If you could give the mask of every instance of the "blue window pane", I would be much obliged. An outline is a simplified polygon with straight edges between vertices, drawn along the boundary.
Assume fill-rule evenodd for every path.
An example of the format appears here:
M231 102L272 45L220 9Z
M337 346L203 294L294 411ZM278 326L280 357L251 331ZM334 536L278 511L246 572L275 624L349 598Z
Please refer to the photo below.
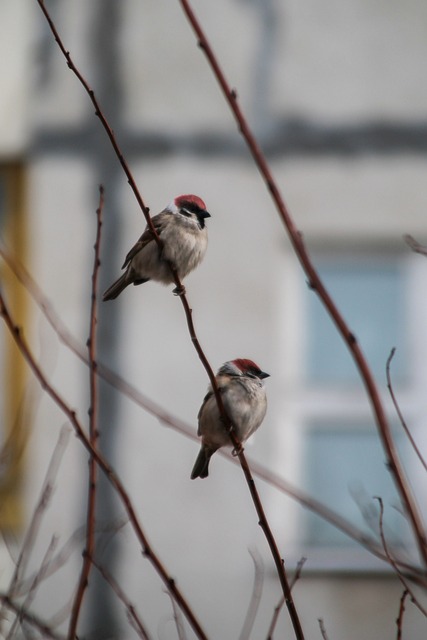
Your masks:
M405 340L404 321L404 277L401 266L398 262L365 263L361 260L347 263L337 262L321 266L319 272L327 288L352 331L358 340L376 378L380 380L384 379L386 362L393 346L398 348L399 365L403 360L403 365L395 369L394 377L405 374L404 367ZM348 350L314 292L308 292L308 325L306 370L309 381L319 383L353 383L359 378Z
M372 536L379 533L379 504L372 496L380 496L384 504L384 528L387 541L391 544L401 544L407 530L404 519L400 512L399 501L392 479L385 465L385 458L375 428L357 424L352 427L324 428L316 424L308 433L305 444L305 475L303 485L309 494L330 506L342 516ZM357 544L316 515L306 512L305 531L305 543L317 547L351 547ZM400 444L403 438L395 437L395 443Z

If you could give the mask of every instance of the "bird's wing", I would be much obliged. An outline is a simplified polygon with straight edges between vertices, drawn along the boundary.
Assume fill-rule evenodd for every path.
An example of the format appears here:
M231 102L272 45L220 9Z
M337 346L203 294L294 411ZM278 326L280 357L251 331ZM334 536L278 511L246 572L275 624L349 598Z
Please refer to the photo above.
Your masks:
M136 254L140 252L145 246L154 240L154 235L151 230L147 225L142 235L128 253L122 266L122 269L127 267ZM161 236L162 231L168 219L169 214L163 212L158 214L152 218L152 222L157 233Z
M200 427L200 420L203 412L208 402L212 399L212 403L213 401L216 407L216 402L215 395L212 389L210 389L205 396L197 416L199 427L198 425L198 430L197 432L198 436L201 436ZM226 391L226 387L224 386L220 386L219 389L220 394L223 396Z

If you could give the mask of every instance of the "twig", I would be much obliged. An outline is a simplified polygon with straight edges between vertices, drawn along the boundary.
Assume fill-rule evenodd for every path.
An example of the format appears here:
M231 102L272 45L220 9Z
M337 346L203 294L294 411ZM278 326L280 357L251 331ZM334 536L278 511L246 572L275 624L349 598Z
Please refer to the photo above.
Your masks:
M422 255L427 256L427 247L421 244L412 237L412 236L408 234L403 236L405 241L412 250L413 251Z
M387 360L386 367L387 387L389 391L395 410L397 414L402 427L409 441L426 472L427 472L427 464L420 451L407 425L396 398L392 386L390 369L392 360L397 349L393 348Z
M64 640L64 637L56 633L43 621L38 618L38 617L27 611L13 601L8 594L0 594L0 601L10 610L27 623L34 627L40 634L41 632L43 638L48 638L52 640Z
M77 529L68 539L54 556L48 562L44 562L42 573L39 571L21 581L15 592L15 597L23 596L30 591L36 578L39 584L40 583L50 577L62 567L63 567L77 547L85 543L86 534L85 525ZM97 532L102 533L111 532L111 526L100 528L97 524ZM71 606L67 606L69 610L68 616L72 608L72 602L74 599L72 597ZM120 526L127 524L127 519L125 523L124 520ZM115 531L119 530L115 524ZM58 615L55 614L55 621ZM51 626L58 626L56 624Z
M170 599L173 612L173 616L177 633L178 640L187 640L187 638L182 618L181 613L177 607L176 603L169 593L167 593Z
M51 499L54 481L58 473L62 458L69 440L70 431L64 426L61 431L49 463L38 502L33 512L30 523L27 529L9 586L7 594L11 602L16 597L23 593L27 594L25 601L20 610L28 608L32 600L32 594L43 578L47 564L43 562L41 568L31 579L28 586L24 586L24 574L30 559L31 552L34 548L36 538L40 530L41 522ZM22 616L19 612L10 627L7 637L12 637L17 625L22 620ZM0 610L0 636L3 637L3 623L5 619L4 609L7 605L3 600ZM51 545L49 549L53 550Z
M83 527L81 527L72 534L55 555L50 559L48 563L43 566L43 575L40 575L40 572L34 572L27 578L21 581L15 591L14 596L15 598L23 596L30 591L35 579L37 578L39 583L47 579L65 565L78 544L85 540L85 532Z
M31 520L27 528L21 548L7 592L8 597L12 600L17 594L21 586L22 579L29 560L30 553L34 546L36 537L40 529L40 525L50 500L52 493L54 480L58 472L63 455L69 439L69 433L68 428L63 427L60 432L59 436L49 463L40 495L39 499L32 515ZM0 612L0 636L2 632L1 626L4 618L3 606L7 605L3 602Z
M379 434L387 459L387 463L410 521L425 568L427 568L427 547L426 534L416 501L408 484L393 441L387 419L377 387L366 359L358 343L322 282L305 248L301 234L298 230L287 208L265 158L239 106L236 91L230 87L211 47L198 21L187 0L180 0L183 9L197 37L199 47L203 50L237 123L239 129L264 180L279 214L286 228L294 250L307 276L310 286L318 295L351 353L362 379L374 413Z
M401 640L402 638L403 624L403 620L405 609L405 601L407 597L409 592L405 588L400 599L400 602L398 618L396 619L397 633L397 640Z
M307 559L306 557L301 557L297 564L296 568L295 573L290 583L291 588L292 590L294 586L301 576L302 570Z
M145 204L138 189L131 171L126 161L113 131L108 122L106 117L101 109L96 97L94 91L75 65L71 57L70 52L66 49L51 17L45 5L44 0L36 0L38 3L43 13L51 31L66 61L68 67L75 75L88 95L92 103L95 110L95 114L99 119L108 136L112 146L121 165L140 208L144 215L156 242L160 240L149 214L149 209ZM160 241L160 249L164 244Z
M23 603L21 603L21 611L28 611L34 599L38 587L45 577L53 554L56 546L58 542L58 538L56 536L52 536L51 540L42 561L39 569L33 577L28 593ZM6 638L6 640L11 640L13 637L18 624L22 623L23 618L21 614L16 616L16 617Z
M279 616L285 602L283 596L275 607L270 625L267 635L267 640L272 640L274 631L278 621ZM290 583L291 591L298 580L300 578L303 567L307 559L303 557L298 561L295 573Z
M240 444L234 435L233 431L228 432L238 454L239 461L243 470L259 519L258 523L263 531L268 543L276 568L277 573L280 581L284 597L296 636L297 640L304 640L304 636L296 607L291 592L285 568L284 560L281 556L274 537L265 514L252 474Z
M151 563L167 588L173 595L199 640L206 640L207 637L184 597L176 585L175 581L170 577L149 543L135 512L133 505L127 492L120 479L100 452L93 447L77 417L76 412L70 408L66 402L48 381L24 339L20 329L14 322L0 291L0 313L21 353L45 391L71 422L77 436L89 453L93 456L107 478L118 494L126 511L135 533L141 545L143 554Z
M259 606L263 590L264 576L264 567L259 553L254 550L249 549L249 552L253 561L254 567L254 576L252 593L247 612L241 632L239 636L239 640L248 640L251 634Z
M323 640L328 640L328 637L324 623L324 620L321 618L318 619L319 626Z
M97 393L96 356L97 294L97 289L100 260L100 251L102 220L104 201L104 188L100 184L99 191L99 203L96 213L97 219L96 236L94 248L94 261L92 275L92 283L90 313L90 324L88 345L90 399L89 416L89 436L92 447L97 448L99 435L98 426L98 402ZM91 559L94 553L95 543L95 518L97 479L97 463L91 452L89 460L88 491L88 499L86 523L86 544L83 556L83 561L80 578L72 609L68 634L68 639L73 640L76 636L77 626L85 591L88 585L88 581L91 569Z
M144 640L150 640L149 635L136 609L117 582L109 572L92 557L90 558L92 563L110 586L125 607L128 618L140 637Z
M423 615L427 617L427 611L420 603L417 599L413 591L408 584L406 577L402 573L389 551L384 532L383 521L384 509L382 497L374 496L374 499L378 501L380 507L379 522L380 535L383 547L389 563L393 568L396 574L405 590L407 590L411 597L411 600Z

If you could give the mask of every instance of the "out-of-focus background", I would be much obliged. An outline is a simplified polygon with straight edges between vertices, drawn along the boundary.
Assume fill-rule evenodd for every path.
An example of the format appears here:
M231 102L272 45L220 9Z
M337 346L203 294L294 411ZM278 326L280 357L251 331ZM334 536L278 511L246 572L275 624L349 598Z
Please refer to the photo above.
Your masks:
M197 193L209 209L209 250L201 267L185 281L198 335L213 368L234 357L250 357L271 374L267 384L269 407L265 423L246 448L246 453L304 492L330 506L358 528L378 539L378 505L373 496L384 498L384 529L389 545L416 563L414 544L385 464L369 404L352 361L305 279L262 180L252 162L178 2L133 0L46 1L67 49L95 91L123 149L147 205L155 214L180 193ZM421 505L425 499L425 476L400 428L386 393L385 364L392 347L398 348L392 364L393 386L415 439L426 453L427 317L427 260L407 249L402 233L427 242L427 4L422 0L281 1L277 0L194 0L194 7L268 159L286 201L319 270L367 355L395 428L396 442ZM84 346L88 335L91 275L99 183L105 186L101 288L118 277L123 258L146 224L86 94L66 65L35 0L1 0L0 11L0 237L32 274L66 325ZM240 469L218 455L212 460L210 477L204 481L189 480L199 444L168 428L109 386L100 385L100 431L103 450L122 479L156 552L179 584L211 638L238 639L251 594L254 568L248 549L257 553L266 577L252 638L264 638L281 590ZM330 639L394 638L402 586L388 566L280 491L258 480L259 490L288 569L293 571L302 555L308 559L293 593L307 639L321 637L317 619L323 618ZM196 428L196 415L209 382L189 338L182 306L169 289L150 283L126 290L116 301L99 304L98 357L165 409ZM0 589L8 589L16 554L35 507L64 418L27 371L2 326L0 335L2 440L15 455L2 461ZM32 548L28 577L41 566L51 544L62 559L37 590L30 610L64 631L81 564L87 485L87 454L71 434ZM121 507L101 482L98 559L113 572L155 638L177 638L170 599L141 552ZM56 337L41 312L1 261L1 287L51 382L87 423L88 371ZM93 572L83 611L82 634L88 638L136 638L112 589ZM427 621L407 602L403 637L420 640L426 637ZM285 610L277 627L277 637L293 636Z

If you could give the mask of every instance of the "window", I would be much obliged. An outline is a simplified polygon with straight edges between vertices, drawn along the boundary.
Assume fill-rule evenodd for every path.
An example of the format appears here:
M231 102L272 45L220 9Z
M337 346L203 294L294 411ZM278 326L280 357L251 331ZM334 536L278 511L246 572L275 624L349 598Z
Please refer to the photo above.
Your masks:
M25 380L25 365L3 322L0 326L0 378L2 382L0 389L0 523L2 530L15 529L21 524L21 495L22 467L25 439L25 432L22 408ZM0 165L0 240L25 263L25 250L24 179L22 166L16 164ZM25 295L23 290L2 260L0 260L0 286L4 295L18 322L22 325L26 325Z
M362 345L373 373L377 379L383 379L386 361L392 347L399 344L399 353L406 350L404 325L405 303L404 275L402 264L392 258L372 259L355 259L321 262L320 274L328 289ZM306 370L308 381L322 385L326 384L338 386L357 383L358 374L343 342L317 296L311 295L308 301L308 344ZM406 372L400 368L400 376Z
M307 289L305 303L304 404L301 410L303 441L302 446L303 466L302 485L309 494L328 505L371 536L379 531L379 506L372 496L380 496L384 503L384 530L390 544L403 544L407 539L408 529L400 510L398 497L392 479L384 463L385 458L370 407L359 375L347 348L315 293ZM410 288L406 256L396 253L374 251L357 255L336 252L315 261L325 285L360 343L381 391L386 391L386 362L392 348L398 347L396 362L393 366L394 391L409 387L413 380L409 352L408 292ZM314 514L305 511L301 522L305 547L311 548L319 558L339 557L342 566L351 564L359 547L356 543ZM401 455L405 456L407 442L396 422L395 440ZM394 414L390 412L391 421L395 420Z

